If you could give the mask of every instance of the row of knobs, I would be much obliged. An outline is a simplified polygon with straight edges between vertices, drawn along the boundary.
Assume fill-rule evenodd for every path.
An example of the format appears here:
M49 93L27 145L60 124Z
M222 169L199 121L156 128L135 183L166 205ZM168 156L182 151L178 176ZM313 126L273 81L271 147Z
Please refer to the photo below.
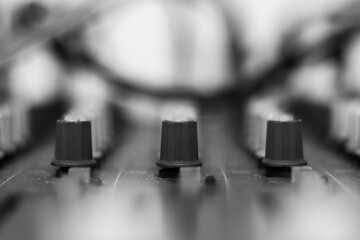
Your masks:
M245 120L244 125L246 140L245 138L245 143L250 151L257 157L262 159L261 163L265 167L272 167L277 168L299 166L307 165L303 155L302 128L302 124L301 120L295 119L292 115L285 112L279 108L277 103L267 99L258 99L249 103L245 112Z
M246 118L245 125L248 146L256 156L262 158L262 164L266 167L284 167L301 166L306 165L303 155L302 130L301 129L302 125L301 121L296 119L292 116L283 112L277 108L264 104L250 105L245 114ZM51 164L60 167L91 167L96 165L96 159L100 158L111 142L109 138L110 133L108 112L104 111L100 111L90 114L85 114L79 111L74 111L62 120L58 121L56 127L56 143L55 158ZM156 164L160 167L165 168L195 167L203 165L199 159L198 148L197 123L195 120L188 120L176 121L164 120L162 124L160 157Z
M56 136L55 157L51 164L55 166L67 168L72 167L91 167L96 166L97 162L102 156L111 144L112 125L110 113L105 109L98 111L87 111L73 110L62 119L57 121L56 126ZM197 121L188 119L190 120L179 121L175 120L174 121L166 120L162 122L161 146L160 157L157 163L158 167L167 168L192 167L203 165L199 159L198 150Z
M330 135L333 140L342 145L343 145L348 152L356 155L360 155L360 134L359 136L360 128L360 102L357 100L339 99L332 104L331 110L331 116Z
M94 154L98 151L103 152L108 146L95 143L93 139L105 139L105 134L109 131L104 128L107 124L103 125L98 124L100 129L96 131L97 127L96 118L102 115L98 115L91 120L87 120L72 116L67 116L62 120L58 120L56 126L56 135L55 158L51 164L58 167L94 167L97 163ZM184 121L180 122L168 121L163 121L162 126L161 146L160 157L157 165L163 168L194 167L203 165L199 160L198 151L197 126L197 121ZM101 146L103 148L97 148Z

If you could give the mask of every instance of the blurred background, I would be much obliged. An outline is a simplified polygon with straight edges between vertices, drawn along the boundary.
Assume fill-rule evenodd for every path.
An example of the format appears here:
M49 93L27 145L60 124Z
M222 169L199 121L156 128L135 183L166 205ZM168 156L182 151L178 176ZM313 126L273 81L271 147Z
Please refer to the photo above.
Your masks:
M178 1L143 1L109 0L102 3L89 0L63 1L49 0L38 1L2 0L0 4L1 32L0 47L3 77L2 86L5 95L14 100L30 106L45 104L58 98L89 98L110 98L115 101L132 117L141 121L156 119L164 99L179 98L205 99L234 94L244 95L277 81L287 84L286 93L313 99L318 102L325 102L342 91L357 92L360 87L357 80L358 30L357 26L359 3L355 0L337 0L331 1L319 0L308 2L293 0L250 1L244 0Z

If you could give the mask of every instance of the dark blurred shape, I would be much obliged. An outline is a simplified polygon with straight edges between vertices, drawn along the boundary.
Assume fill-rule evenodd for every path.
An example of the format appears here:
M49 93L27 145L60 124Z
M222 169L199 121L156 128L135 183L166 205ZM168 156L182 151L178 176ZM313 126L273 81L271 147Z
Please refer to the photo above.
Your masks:
M40 3L36 2L31 2L23 5L16 11L14 15L13 26L15 30L23 31L24 30L31 30L37 27L44 22L46 18L47 18L49 13L47 8Z
M51 135L55 133L54 124L64 113L68 106L65 102L61 100L50 102L42 106L34 107L29 110L29 130L31 134L31 141L33 142L46 140Z
M5 197L1 199L0 204L0 226L1 226L5 223L9 216L11 216L11 215L22 202L23 199L24 201L24 194L18 193L13 193L9 194Z
M75 28L70 30L63 34L58 36L51 41L51 47L56 56L60 59L63 64L70 67L79 66L89 66L91 67L94 62L88 54L84 46L83 39L83 33L82 26Z
M96 165L96 162L93 157L92 148L91 125L91 121L72 121L58 120L56 126L56 141L55 158L52 162L52 165L62 167L90 167Z
M159 170L159 177L162 178L173 178L175 179L179 177L180 173L180 168L164 168Z
M275 167L279 168L284 167L301 166L307 164L303 157L302 129L302 122L299 120L281 121L277 121L269 120L267 126L266 149L266 153L265 157L262 161L262 165L266 167Z
M161 148L160 159L157 163L158 166L166 168L187 167L201 166L202 164L199 159L198 154L197 124L197 122L195 121L175 122L171 121L163 121L162 125Z
M321 104L317 104L313 102L305 101L301 99L297 99L292 101L289 107L290 111L303 120L304 129L308 129L307 133L310 133L312 137L315 137L322 141L327 138L330 130L330 121L327 120L331 118L331 113L328 107Z
M204 182L206 186L215 186L217 183L216 179L213 175L209 175L204 178Z

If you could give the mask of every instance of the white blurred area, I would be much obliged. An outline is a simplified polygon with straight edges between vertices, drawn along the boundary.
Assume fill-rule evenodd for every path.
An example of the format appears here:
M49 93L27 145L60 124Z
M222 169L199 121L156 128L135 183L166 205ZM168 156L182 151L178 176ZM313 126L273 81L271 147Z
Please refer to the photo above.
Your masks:
M198 118L198 114L196 104L193 103L189 101L187 102L183 101L179 102L174 101L164 105L162 109L162 120L173 121L177 122L186 121L196 121Z
M138 1L125 8L113 9L105 15L101 16L89 25L86 34L86 43L93 56L115 73L145 87L160 89L181 88L198 91L203 93L216 91L228 83L231 75L229 69L230 63L228 58L229 52L228 46L229 40L225 20L217 6L213 1L163 1L151 0L149 1Z
M359 67L360 61L360 35L358 35L351 43L349 47L348 47L346 60L345 65L344 82L345 90L346 90L353 93L359 93L360 91L360 71Z
M150 184L132 182L120 183L114 186L110 186L99 189L90 189L85 194L76 179L66 178L60 182L57 192L58 198L54 206L54 201L44 202L42 208L37 212L35 233L38 240L97 240L101 239L112 240L130 239L137 240L149 239L150 240L161 240L170 239L165 236L172 236L167 231L167 225L163 210L162 203L158 189L154 186Z
M169 1L153 0L110 0L105 3L118 3L89 19L84 31L84 45L89 54L98 62L119 77L119 81L126 81L131 84L159 91L176 90L184 90L210 96L224 88L237 84L234 80L239 72L244 76L257 77L277 63L280 57L280 51L289 34L297 33L296 40L300 47L312 46L326 37L333 29L328 17L340 12L359 0L315 0L311 1L291 0L195 0L191 1L173 0ZM12 63L10 68L9 85L12 96L29 105L38 105L51 100L58 95L77 90L87 92L87 88L95 95L101 95L108 86L93 87L93 70L79 69L83 74L83 84L72 83L73 74L62 74L65 70L45 45L26 52ZM358 52L359 39L356 38L348 49L343 70L330 61L304 64L291 75L290 91L297 95L316 101L325 102L337 92L338 82L343 82L344 88L359 92L360 88L357 64L360 58ZM163 101L141 94L119 96L122 107L133 117L140 119L160 119ZM92 0L38 0L50 9L50 14L58 9L76 9L86 5L102 5ZM1 31L9 27L15 10L19 5L31 2L24 0L1 0L0 5ZM244 53L243 60L234 72L232 68L230 41L235 40ZM84 80L88 78L89 84Z
M29 107L45 104L54 100L59 94L64 77L64 72L58 62L50 52L45 48L40 46L31 49L23 53L21 58L16 58L12 63L8 73L9 90L12 98L26 106Z
M338 86L339 69L334 62L327 60L329 61L313 62L306 63L295 71L292 75L289 82L288 86L291 93L293 97L304 99L308 101L326 105L330 101L335 98L338 94L337 88Z
M357 0L331 0L333 1L323 0L306 1L298 0L272 0L268 1L256 0L224 0L231 9L232 14L238 24L240 37L244 43L247 56L243 69L246 72L250 75L259 74L264 70L273 65L277 61L281 44L288 33L292 31L300 31L303 26L305 31L316 26L312 31L312 38L308 36L304 37L304 43L309 44L308 40L315 41L322 36L320 34L326 34L328 27L324 18L330 15L341 11L347 6L352 3L357 2Z
M325 183L321 176L312 172L308 172L298 179L294 188L289 191L279 192L277 198L278 200L273 209L267 209L260 205L255 204L253 215L254 235L254 240L289 240L312 239L345 240L357 239L360 232L358 226L360 219L358 213L359 208L358 199L351 195L343 189L334 187Z
M68 80L68 84L66 86L66 92L68 93L68 97L74 105L76 107L88 109L92 109L92 110L105 107L107 103L111 100L112 96L112 90L107 82L100 75L95 72L87 70L79 69L69 73L67 76Z

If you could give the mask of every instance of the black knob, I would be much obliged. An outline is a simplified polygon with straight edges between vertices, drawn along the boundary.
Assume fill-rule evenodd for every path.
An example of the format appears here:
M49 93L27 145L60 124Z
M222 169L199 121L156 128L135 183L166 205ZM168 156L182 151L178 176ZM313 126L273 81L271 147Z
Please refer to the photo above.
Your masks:
M303 156L302 128L302 123L300 120L278 121L270 120L267 124L266 148L265 157L262 161L263 166L270 167L284 167L301 166L307 164Z
M93 157L92 148L91 125L91 121L72 121L58 120L56 126L56 139L55 154L55 158L52 162L52 165L60 167L90 167L96 165L96 162Z
M161 147L160 155L160 159L157 163L158 166L165 168L192 167L199 166L203 165L199 159L198 152L197 121L185 121L181 122L167 121L163 121L162 124Z

